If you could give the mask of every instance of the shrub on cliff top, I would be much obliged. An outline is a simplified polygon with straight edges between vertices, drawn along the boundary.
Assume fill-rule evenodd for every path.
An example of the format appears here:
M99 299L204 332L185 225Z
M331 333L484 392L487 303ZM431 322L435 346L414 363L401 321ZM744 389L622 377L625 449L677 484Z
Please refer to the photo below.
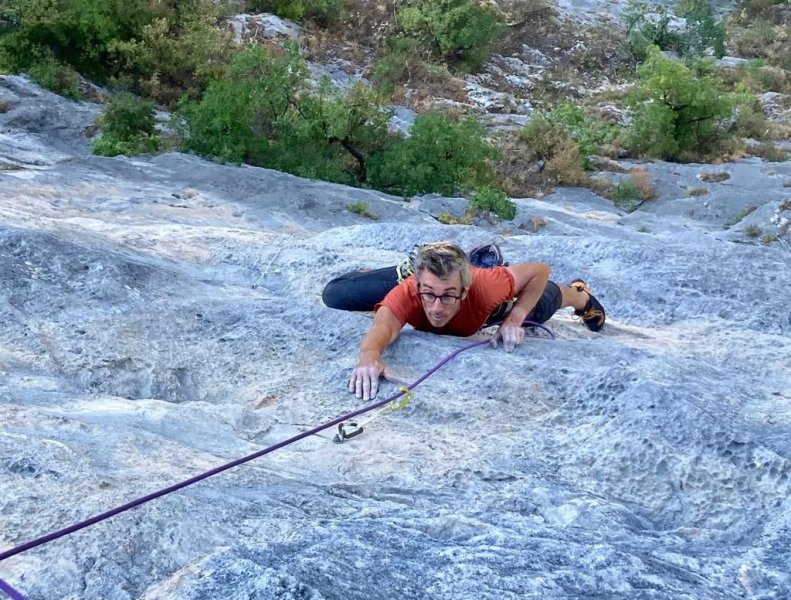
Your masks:
M648 59L639 69L639 82L628 100L633 119L627 144L632 152L669 160L690 160L708 155L717 148L717 144L729 137L725 122L732 116L734 100L714 75L711 65L702 61L690 66L681 62L664 57L656 46L648 50Z

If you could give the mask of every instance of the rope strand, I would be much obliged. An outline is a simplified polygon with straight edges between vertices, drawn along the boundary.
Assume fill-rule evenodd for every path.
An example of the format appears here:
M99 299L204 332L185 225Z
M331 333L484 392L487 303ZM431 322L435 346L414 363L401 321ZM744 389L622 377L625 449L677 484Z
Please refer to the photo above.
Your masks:
M489 344L489 339L470 343L457 349L449 354L412 383L396 392L389 397L352 411L251 454L224 464L188 479L156 491L79 522L44 535L0 553L0 562L7 559L108 519L121 513L209 478L230 469L261 457L276 450L337 425L354 417L381 407L408 393L461 353L476 347ZM24 596L0 578L0 590L13 600L26 600ZM537 323L525 322L530 325L544 329L554 339L554 334L547 328Z
M12 587L0 578L0 591L4 592L7 596L13 600L26 600L26 598Z
M232 468L251 461L297 441L339 424L356 416L380 407L405 394L402 389L391 396L350 412L249 455L232 461L188 479L133 500L122 505L61 529L47 534L0 553L0 561L4 560L36 547L55 540L105 520L136 507L204 480ZM486 340L469 344L451 353L406 388L410 391L463 351L490 343Z

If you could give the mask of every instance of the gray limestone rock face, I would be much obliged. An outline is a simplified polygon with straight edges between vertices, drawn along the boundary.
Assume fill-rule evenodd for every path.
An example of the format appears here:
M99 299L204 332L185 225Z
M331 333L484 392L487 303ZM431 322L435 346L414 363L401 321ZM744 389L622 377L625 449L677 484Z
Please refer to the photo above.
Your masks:
M372 316L329 309L320 302L325 282L349 270L394 265L417 243L447 238L467 247L494 239L510 262L546 261L559 284L582 276L608 311L603 331L591 333L565 308L548 322L557 339L531 335L511 354L487 345L463 352L420 385L407 408L379 416L356 438L334 445L332 428L70 535L0 561L0 577L31 599L371 599L782 598L791 596L791 332L788 164L747 160L719 166L648 164L659 195L629 214L585 189L563 189L543 199L516 199L518 214L511 224L442 225L436 213L462 209L463 199L422 198L407 202L374 191L348 188L258 168L221 166L184 154L112 159L88 156L81 131L95 118L95 106L64 101L19 78L0 78L0 96L14 107L0 116L0 153L14 169L0 169L0 552L271 446L364 405L348 392L349 377ZM406 328L383 359L410 382L471 340L431 335ZM378 217L375 222L346 209L352 202L365 202ZM772 240L745 235L749 224L774 232ZM384 381L380 400L399 388Z

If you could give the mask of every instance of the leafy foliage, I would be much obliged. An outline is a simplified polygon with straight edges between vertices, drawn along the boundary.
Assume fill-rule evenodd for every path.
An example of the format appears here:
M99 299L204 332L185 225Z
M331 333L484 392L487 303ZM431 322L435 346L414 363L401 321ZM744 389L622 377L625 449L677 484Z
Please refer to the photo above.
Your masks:
M0 40L0 70L11 72L27 71L40 82L57 91L73 88L62 84L63 74L79 73L93 80L120 85L168 103L189 88L202 88L209 78L217 74L217 65L228 61L227 35L212 27L218 16L212 0L194 0L152 3L147 0L8 0L3 16L4 30Z
M725 52L725 26L716 20L713 10L706 0L680 0L678 10L679 14L686 19L686 24L682 26L674 24L672 16L664 6L654 7L639 1L632 1L625 15L628 34L628 45L634 57L641 62L647 58L648 49L652 46L656 46L663 50L672 50L683 56L702 56L711 48L717 57L722 57Z
M278 131L277 155L272 164L276 168L299 175L352 184L361 184L369 181L369 164L371 157L382 151L392 137L388 130L389 113L382 109L380 100L375 93L360 83L344 94L334 91L328 81L324 81L316 94L301 94L293 105L295 109L286 114Z
M502 219L507 220L512 220L516 215L516 204L508 198L503 190L485 185L481 190L478 191L472 199L470 205L477 210L484 210L493 212Z
M612 194L614 203L619 206L626 206L638 202L640 199L640 192L635 182L629 179L627 179L618 183L613 190Z
M457 122L440 113L427 113L417 117L411 131L410 137L390 144L372 160L370 179L372 185L380 189L398 192L406 196L422 193L436 193L450 195L486 184L491 178L491 170L487 161L496 157L497 151L483 139L484 127L473 118L467 118Z
M225 73L235 52L230 40L230 32L216 26L219 20L218 7L210 0L193 0L176 3L178 8L154 20L143 29L142 38L114 43L112 47L116 61L125 66L110 82L139 92L169 106L174 106L181 96L198 97L203 93L210 82L222 77Z
M184 148L200 154L235 163L243 162L278 169L301 176L351 184L366 183L369 179L369 161L394 139L387 128L389 115L374 92L361 84L344 93L334 90L328 81L324 81L315 93L307 93L306 66L295 47L281 55L275 55L260 47L250 47L236 57L227 78L212 84L200 102L184 102L182 113L188 123Z
M189 123L184 147L199 154L234 163L244 162L269 166L276 156L277 134L292 106L298 90L302 88L307 70L301 58L292 51L280 56L272 55L263 48L253 46L237 55L226 78L212 83L199 102L182 102L181 113Z
M80 89L80 76L73 68L58 61L51 53L41 50L39 58L33 62L28 70L28 76L38 84L65 97L77 100L82 99L82 93Z
M104 113L99 121L101 136L93 145L93 153L106 156L141 154L158 150L160 142L160 138L156 131L156 122L154 114L154 107L152 102L143 100L127 93L122 93L115 96L109 101Z
M578 145L573 139L570 133L561 125L551 121L546 115L535 115L519 133L520 139L527 143L533 158L543 162L545 173L559 184L578 185L585 177L583 166L584 162Z
M733 109L733 100L713 74L708 63L700 62L692 67L664 57L655 46L648 51L648 59L639 69L640 82L627 101L632 109L633 120L627 145L634 152L671 160L682 160L701 156L715 149L717 142L721 141L728 135L722 124L731 116Z
M470 0L409 0L398 10L397 17L402 37L416 41L429 50L434 58L459 66L463 70L471 70L477 68L488 58L492 42L503 27L497 20L493 12Z
M410 38L396 37L390 41L387 48L375 61L372 72L372 80L384 93L391 93L395 83L406 81L416 72L424 70L426 58L424 48L419 40Z
M602 145L610 142L617 134L616 128L586 114L583 109L569 102L560 105L547 115L535 114L519 133L520 139L527 143L535 158L544 162L544 170L557 184L578 185L585 183L587 179L584 169L591 169L590 156L597 153Z
M679 15L685 18L687 22L687 27L681 38L680 54L687 56L702 56L710 47L713 51L714 55L720 58L725 54L725 42L726 29L723 23L717 21L711 4L706 0L679 0L677 10Z
M617 135L618 131L616 127L608 124L601 119L590 116L579 106L572 102L563 102L550 113L548 118L550 122L564 129L578 145L583 167L588 170L592 167L589 157L598 153L600 148L605 144L611 143Z
M103 79L114 67L109 50L110 43L114 40L131 38L140 35L144 26L154 17L146 0L72 0L10 0L6 9L11 23L9 30L0 40L3 51L3 57L11 71L16 71L29 68L39 58L52 55L60 64L67 64L88 77Z
M287 19L297 21L310 20L325 27L342 20L344 13L344 0L255 0L249 3L250 7L256 10L267 11Z
M297 175L350 184L366 184L407 195L430 192L450 193L474 187L486 181L490 173L486 161L496 153L483 139L483 128L474 118L456 122L440 114L418 115L409 138L401 139L388 131L389 113L383 109L376 93L361 84L345 93L336 92L326 80L313 94L306 91L306 66L295 48L282 55L275 55L259 47L250 47L237 57L226 78L211 85L200 102L184 102L182 110L187 126L184 148L200 154L235 163L245 162L283 170Z
M671 16L665 7L656 7L656 12L649 14L647 5L636 1L630 3L625 16L628 34L627 39L630 51L635 58L642 63L647 57L647 50L652 46L656 46L663 50L672 49L680 45L679 35L670 30Z
M738 10L733 13L728 24L728 43L729 53L748 58L762 58L772 65L791 70L791 31L788 26L789 0L742 0L739 4Z

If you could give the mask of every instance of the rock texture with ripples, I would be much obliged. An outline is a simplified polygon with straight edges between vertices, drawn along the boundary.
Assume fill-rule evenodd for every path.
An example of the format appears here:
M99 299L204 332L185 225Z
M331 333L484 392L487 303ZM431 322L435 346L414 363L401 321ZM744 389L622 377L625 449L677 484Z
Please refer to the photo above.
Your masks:
M591 333L564 311L549 322L558 339L532 338L512 354L486 347L465 352L420 386L407 409L372 422L363 435L339 446L324 432L201 483L0 563L0 577L31 599L170 599L609 598L785 598L791 596L791 341L790 164L753 159L721 166L650 164L660 197L627 214L586 190L564 189L542 200L522 199L513 223L445 227L434 218L462 201L429 197L406 202L379 193L301 179L265 169L216 165L184 154L112 159L89 156L85 132L98 109L55 97L16 77L1 77L0 85L0 275L0 552L247 454L361 406L346 390L360 338L370 324L370 315L335 312L320 303L323 283L346 270L395 264L415 243L449 238L465 246L496 239L510 261L548 261L558 282L584 277L608 310L608 324L600 334ZM403 376L414 378L467 341L406 330L385 357ZM350 202L366 202L379 219L374 222L345 210Z

